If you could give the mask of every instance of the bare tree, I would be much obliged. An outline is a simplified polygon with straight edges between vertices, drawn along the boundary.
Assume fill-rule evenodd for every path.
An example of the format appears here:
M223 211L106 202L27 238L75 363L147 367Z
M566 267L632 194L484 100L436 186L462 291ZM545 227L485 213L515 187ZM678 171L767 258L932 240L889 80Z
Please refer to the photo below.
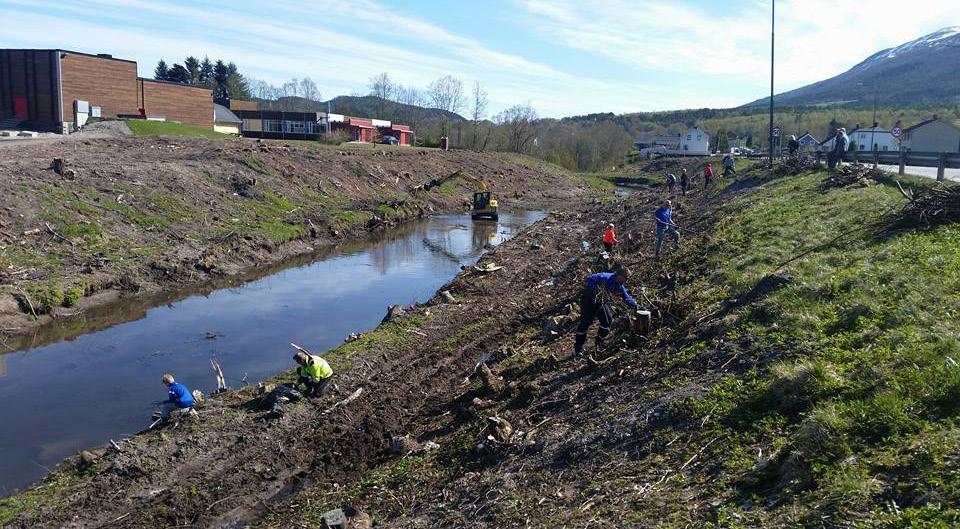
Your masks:
M309 77L305 77L299 81L299 95L304 98L313 101L320 101L321 95L316 83Z
M479 81L475 81L472 92L473 98L473 103L471 111L471 115L473 128L472 133L472 148L477 150L479 133L480 123L486 116L488 101L488 92L483 87Z
M457 113L462 109L464 102L463 83L458 79L452 76L448 75L431 82L428 87L428 91L430 99L434 107L448 113ZM448 116L444 114L442 122L442 131L443 135L447 135L447 126Z
M526 152L535 140L537 132L536 127L537 114L532 105L528 104L516 105L505 110L495 116L494 121L506 130L508 147L513 152L522 153Z
M378 118L385 118L385 111L387 106L392 99L396 88L389 76L385 71L370 78L368 84L371 95L377 98Z

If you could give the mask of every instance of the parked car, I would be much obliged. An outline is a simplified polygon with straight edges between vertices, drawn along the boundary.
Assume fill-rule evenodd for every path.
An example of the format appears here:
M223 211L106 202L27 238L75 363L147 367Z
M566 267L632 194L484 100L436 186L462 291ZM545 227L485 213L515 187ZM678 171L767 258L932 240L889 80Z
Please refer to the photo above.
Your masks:
M643 156L651 157L655 155L659 155L666 154L667 148L662 145L656 145L640 149L639 154Z
M399 140L396 136L387 135L382 137L381 142L381 143L391 145L397 145L399 144Z

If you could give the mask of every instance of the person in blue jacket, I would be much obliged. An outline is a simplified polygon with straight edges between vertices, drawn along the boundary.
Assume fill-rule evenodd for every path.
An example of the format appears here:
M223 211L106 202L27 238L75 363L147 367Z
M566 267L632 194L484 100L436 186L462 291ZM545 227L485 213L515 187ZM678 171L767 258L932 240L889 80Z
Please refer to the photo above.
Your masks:
M587 331L595 319L599 318L599 325L595 342L598 348L609 332L609 327L612 322L612 315L609 305L605 303L606 296L613 294L620 296L632 309L637 310L638 304L626 290L625 283L629 275L629 270L624 267L619 267L612 272L604 272L592 274L587 278L585 287L581 295L581 317L575 334L574 355L579 356L582 352L583 346L586 340Z
M195 399L187 387L180 383L176 382L173 376L169 373L163 375L162 379L163 383L168 389L168 396L167 400L163 401L162 414L162 418L166 419L169 418L171 413L176 411L185 410L188 414L195 404Z
M665 233L669 233L674 240L677 248L680 248L680 236L677 230L678 226L672 221L672 202L667 199L663 205L655 211L654 216L656 220L656 232L655 257L659 258Z

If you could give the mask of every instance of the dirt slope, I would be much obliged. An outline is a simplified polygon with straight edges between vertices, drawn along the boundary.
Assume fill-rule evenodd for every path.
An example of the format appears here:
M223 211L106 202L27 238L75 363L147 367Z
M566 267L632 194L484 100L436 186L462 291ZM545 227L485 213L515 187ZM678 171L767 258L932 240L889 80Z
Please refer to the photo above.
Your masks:
M372 230L431 213L463 211L472 191L464 181L453 181L426 194L414 194L413 187L461 169L486 179L504 206L532 208L569 199L582 191L570 176L549 165L517 156L368 146L327 147L309 143L187 138L114 138L0 146L0 328L7 334L22 334L56 318L66 318L124 295L177 288L214 278L234 276ZM54 157L67 160L62 176L50 168Z

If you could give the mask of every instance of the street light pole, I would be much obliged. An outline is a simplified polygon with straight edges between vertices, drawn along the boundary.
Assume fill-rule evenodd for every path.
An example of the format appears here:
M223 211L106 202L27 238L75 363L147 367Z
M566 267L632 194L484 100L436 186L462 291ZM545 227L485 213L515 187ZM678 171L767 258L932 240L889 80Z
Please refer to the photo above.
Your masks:
M775 18L775 0L771 0L771 65L770 88L769 124L769 162L772 169L773 165L773 155L774 135L773 131L774 125L774 40Z

